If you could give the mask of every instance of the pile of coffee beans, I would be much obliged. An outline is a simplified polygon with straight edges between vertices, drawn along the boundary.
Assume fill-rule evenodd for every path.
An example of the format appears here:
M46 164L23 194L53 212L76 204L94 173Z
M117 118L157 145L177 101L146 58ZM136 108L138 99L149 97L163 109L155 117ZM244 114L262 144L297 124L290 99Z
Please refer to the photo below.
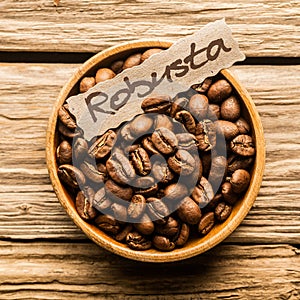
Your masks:
M59 109L57 126L59 138L57 152L58 176L74 200L77 211L82 219L93 224L118 241L126 244L133 250L145 250L153 247L162 251L170 251L177 247L182 247L192 238L200 238L209 233L216 224L223 222L230 216L233 205L242 198L250 183L252 166L255 158L255 149L251 134L251 126L244 116L241 102L230 83L219 74L193 86L172 99L167 95L150 95L141 104L144 113L116 128L112 128L100 136L96 136L90 141L84 140L82 130L77 127L76 121L65 104ZM110 79L123 70L137 65L162 50L156 48L129 56L126 60L113 62L109 68L100 68L94 77L85 77L80 81L79 92L85 92L99 82Z

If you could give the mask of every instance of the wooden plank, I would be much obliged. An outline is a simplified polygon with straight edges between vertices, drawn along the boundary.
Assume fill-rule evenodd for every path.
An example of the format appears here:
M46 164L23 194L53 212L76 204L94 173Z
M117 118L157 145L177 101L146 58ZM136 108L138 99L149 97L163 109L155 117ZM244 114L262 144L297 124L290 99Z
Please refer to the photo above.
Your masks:
M61 87L78 65L0 64L0 75L3 79L0 86L0 124L1 128L0 155L0 238L26 239L43 238L76 239L85 239L85 237L70 220L61 207L54 194L48 177L45 161L45 135L48 117ZM300 244L300 180L299 154L300 121L297 117L300 113L300 66L238 66L233 69L252 95L262 119L265 131L266 141L267 161L264 180L258 197L252 210L239 228L228 238L226 242L265 243L283 243Z
M183 1L172 0L163 2L159 0L123 1L119 0L82 1L62 0L57 8L52 1L38 1L34 0L22 1L7 0L0 3L0 51L27 51L82 52L96 52L116 44L142 38L176 40L197 30L207 23L218 19L225 18L246 56L283 56L288 57L299 56L299 24L300 6L299 1L261 0L247 1L236 0L219 0L212 2L207 0L199 1L195 0Z
M90 243L22 243L0 242L0 263L0 299L68 299L72 298L78 299L196 299L300 299L300 254L299 249L288 245L244 246L232 245L226 245L218 246L204 254L181 262L162 264L143 263L132 261L112 254Z

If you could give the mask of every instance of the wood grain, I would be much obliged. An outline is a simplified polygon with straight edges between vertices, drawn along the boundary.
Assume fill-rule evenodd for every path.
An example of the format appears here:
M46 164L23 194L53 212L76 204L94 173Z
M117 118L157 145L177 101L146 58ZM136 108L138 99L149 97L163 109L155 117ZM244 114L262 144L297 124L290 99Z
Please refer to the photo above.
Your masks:
M289 1L271 0L245 2L240 0L199 1L195 0L184 1L172 0L163 2L159 0L146 0L132 1L114 0L108 1L104 0L94 1L84 0L80 1L64 0L57 6L50 0L32 0L22 1L9 0L0 2L0 51L32 51L75 52L97 52L117 43L124 42L139 38L176 40L194 32L207 23L218 19L225 18L233 32L234 36L247 56L272 56L299 57L299 29L300 3L296 0Z
M60 89L78 65L18 64L0 64L0 124L1 128L0 153L0 238L10 239L41 239L45 238L68 239L85 239L85 237L69 219L56 198L48 177L45 161L45 135L48 118L56 97ZM283 243L300 244L300 163L299 155L300 125L300 66L238 66L233 69L252 96L262 119L266 140L267 161L263 184L254 206L240 227L228 238L226 242L249 243Z
M295 300L300 298L300 250L288 245L247 246L227 245L218 246L204 254L181 262L164 264L165 265L135 262L112 254L91 243L52 243L48 242L22 243L0 242L0 263L0 299L68 299L72 297L76 299L179 299L291 299Z

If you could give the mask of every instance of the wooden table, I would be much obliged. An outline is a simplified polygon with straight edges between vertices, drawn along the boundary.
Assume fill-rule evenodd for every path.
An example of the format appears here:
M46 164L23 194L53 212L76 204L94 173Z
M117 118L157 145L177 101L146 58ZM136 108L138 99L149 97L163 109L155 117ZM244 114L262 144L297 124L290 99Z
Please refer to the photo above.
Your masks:
M299 0L289 1L271 0L257 1L225 0L207 1L146 0L132 1L112 0L82 1L64 0L56 7L51 0L7 0L0 3L0 174L0 299L228 299L300 299L300 107L300 5ZM174 40L194 32L206 23L224 17L248 59L242 64L232 68L253 97L264 126L267 156L265 174L259 195L250 213L236 231L220 245L204 254L181 262L166 264L138 263L112 254L95 245L74 225L60 205L53 191L47 172L45 160L45 135L48 118L54 102L62 86L85 59L109 46L139 38L157 38Z

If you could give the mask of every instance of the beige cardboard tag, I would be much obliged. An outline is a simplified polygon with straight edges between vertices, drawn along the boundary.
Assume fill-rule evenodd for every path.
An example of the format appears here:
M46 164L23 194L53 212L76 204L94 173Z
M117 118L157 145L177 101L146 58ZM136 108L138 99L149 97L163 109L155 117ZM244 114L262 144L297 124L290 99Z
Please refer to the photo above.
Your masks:
M177 41L168 49L152 56L141 64L141 65L125 70L112 79L99 83L85 93L70 97L67 101L69 105L70 112L75 116L78 126L83 129L85 138L89 140L95 136L103 133L109 129L117 127L124 121L128 121L138 114L142 113L141 103L145 98L151 94L165 94L173 97L177 94L187 90L193 84L202 82L205 78L216 75L221 69L228 68L234 63L245 59L244 54L240 51L237 43L233 38L231 32L224 19L207 24L200 30L193 34Z

